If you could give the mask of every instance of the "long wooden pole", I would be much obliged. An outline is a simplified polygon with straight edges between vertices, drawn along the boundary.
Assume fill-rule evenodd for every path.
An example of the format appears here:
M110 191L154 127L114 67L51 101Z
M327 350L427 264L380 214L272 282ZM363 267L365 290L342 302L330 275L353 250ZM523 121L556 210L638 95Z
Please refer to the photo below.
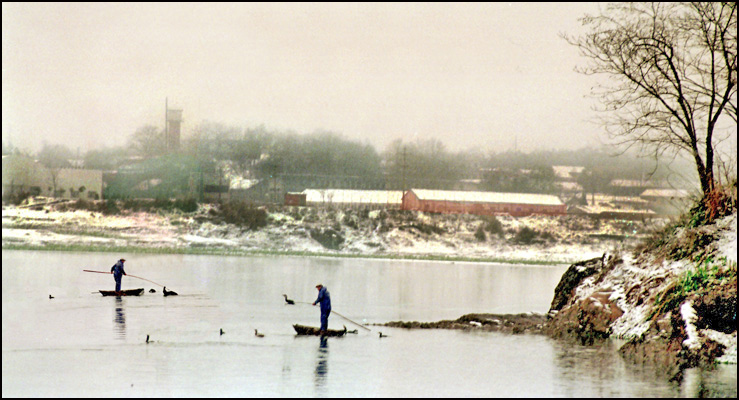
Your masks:
M336 314L350 322L365 329L369 331L371 331L371 329L365 326L350 319L345 316L334 310L331 310L332 313ZM297 303L310 305L314 304L309 302L295 301Z
M151 283L155 284L159 286L164 287L164 285L163 285L147 279L145 278L140 277L128 274L124 275L126 276L136 278L147 281ZM112 272L101 271L87 270L82 270L85 272L97 273L108 274L112 274Z
M366 331L371 331L371 329L350 319L339 313L333 310L332 309L332 313L334 313L345 319L350 322L355 324L362 328L368 330Z

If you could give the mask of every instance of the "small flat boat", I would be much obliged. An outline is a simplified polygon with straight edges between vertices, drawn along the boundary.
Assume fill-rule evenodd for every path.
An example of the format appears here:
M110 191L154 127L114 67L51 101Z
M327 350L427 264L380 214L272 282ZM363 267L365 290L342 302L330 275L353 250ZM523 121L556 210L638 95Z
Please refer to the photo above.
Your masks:
M99 290L100 293L104 296L139 296L144 293L144 288L141 288L137 289L132 289L122 290L118 292L117 292L113 290Z
M313 327L296 324L294 324L293 327L298 335L310 335L317 336L321 335L320 328ZM344 325L344 330L336 330L328 329L324 334L324 336L340 337L345 335L347 333L347 329Z

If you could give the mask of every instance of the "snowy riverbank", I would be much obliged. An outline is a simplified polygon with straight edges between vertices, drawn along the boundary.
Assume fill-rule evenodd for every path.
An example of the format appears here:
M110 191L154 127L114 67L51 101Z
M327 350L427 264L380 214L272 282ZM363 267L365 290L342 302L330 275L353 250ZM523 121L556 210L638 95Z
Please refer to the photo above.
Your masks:
M556 264L573 264L563 277L555 295L548 321L538 317L523 324L514 321L509 324L512 332L545 331L555 336L575 336L585 343L600 338L613 337L627 341L620 351L626 356L639 360L655 359L669 366L688 366L712 361L736 363L737 341L735 321L736 297L737 229L736 212L709 225L678 229L654 249L636 255L632 246L665 221L634 222L570 216L558 217L495 218L460 215L430 215L412 212L387 211L328 210L282 207L267 210L266 225L253 230L218 221L208 204L191 213L173 212L127 212L111 215L86 210L64 211L48 206L34 210L20 207L4 207L2 213L2 242L4 250L16 248L129 252L183 252L197 254L290 254L362 257L415 258ZM429 326L459 329L498 329L501 317L479 315ZM703 260L696 264L690 254L672 262L667 252L693 247ZM678 291L690 278L701 284L697 291Z
M609 253L602 258L571 266L562 278L572 282L557 288L570 298L563 304L553 304L547 329L554 336L573 336L587 343L599 338L611 337L625 340L626 344L620 349L624 355L639 362L655 361L669 368L681 368L718 362L737 364L737 344L736 315L737 217L736 212L707 225L690 228L679 228L655 249L639 254L631 252ZM689 256L675 261L665 256L677 250L685 252ZM694 254L689 250L698 243Z
M466 215L429 215L421 213L372 211L302 209L283 207L268 211L267 226L251 230L230 224L220 223L209 217L210 205L204 205L195 213L167 212L152 213L138 212L125 212L118 215L109 215L83 210L59 211L52 205L37 210L15 207L4 207L2 213L2 242L4 248L41 248L113 251L144 251L231 254L261 253L416 258L548 263L569 263L602 255L605 250L620 248L645 234L655 222L601 221L576 216L553 217L497 217L499 232L486 232L481 238L479 231L490 219ZM328 247L315 239L317 233L338 236L339 246ZM537 234L524 243L515 236L525 228Z

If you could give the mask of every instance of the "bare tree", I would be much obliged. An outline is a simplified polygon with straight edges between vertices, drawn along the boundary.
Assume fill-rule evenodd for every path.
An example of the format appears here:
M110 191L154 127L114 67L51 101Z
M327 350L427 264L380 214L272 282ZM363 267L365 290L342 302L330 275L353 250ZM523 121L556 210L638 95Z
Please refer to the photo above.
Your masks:
M714 168L716 147L723 139L736 135L737 77L737 16L736 3L620 3L610 4L596 16L587 15L580 21L589 31L580 37L563 36L570 44L575 45L590 62L578 71L587 74L604 74L609 78L605 85L595 87L592 93L600 98L605 114L604 122L609 133L620 144L637 145L655 152L655 156L687 152L694 161L704 196L712 191L715 183ZM721 138L718 128L723 123L729 126L726 136Z
M156 127L152 125L145 125L138 128L128 139L128 144L132 152L137 155L147 158L155 157L163 155L166 153L166 145L163 133Z

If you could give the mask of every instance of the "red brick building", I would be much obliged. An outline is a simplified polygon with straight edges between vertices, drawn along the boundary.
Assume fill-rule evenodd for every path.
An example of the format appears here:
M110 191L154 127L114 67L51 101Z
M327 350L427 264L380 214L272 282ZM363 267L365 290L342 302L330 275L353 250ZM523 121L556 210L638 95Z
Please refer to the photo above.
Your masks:
M301 193L289 192L285 194L284 204L287 206L306 206L306 193Z
M538 194L483 192L412 189L403 194L402 209L436 213L448 213L486 215L506 215L517 216L540 215L567 215L566 205L557 196Z

